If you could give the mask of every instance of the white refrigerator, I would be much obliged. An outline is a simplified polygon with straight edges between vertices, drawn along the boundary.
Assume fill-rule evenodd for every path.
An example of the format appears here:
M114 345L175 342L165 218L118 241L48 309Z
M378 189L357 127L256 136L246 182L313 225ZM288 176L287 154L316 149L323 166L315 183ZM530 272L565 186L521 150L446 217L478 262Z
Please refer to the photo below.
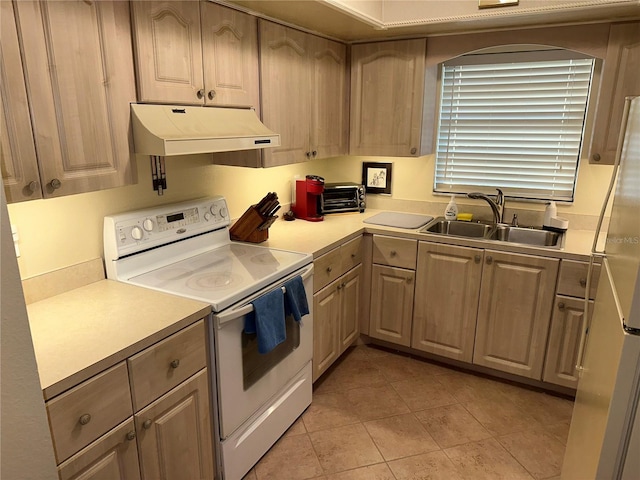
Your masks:
M626 99L624 120L617 158L618 166L614 168L614 177L602 211L603 216L615 184L609 227L603 249L597 250L597 238L594 244L592 259L600 257L602 265L597 294L590 321L586 319L583 331L584 347L578 359L579 382L562 471L562 480L619 480L640 480L640 414L638 410L640 395L640 97Z

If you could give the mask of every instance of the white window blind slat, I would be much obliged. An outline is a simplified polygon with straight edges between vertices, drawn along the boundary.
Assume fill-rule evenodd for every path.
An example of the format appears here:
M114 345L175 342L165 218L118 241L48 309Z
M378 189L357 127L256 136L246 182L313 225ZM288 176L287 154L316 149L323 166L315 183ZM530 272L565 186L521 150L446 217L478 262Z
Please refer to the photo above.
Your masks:
M584 127L584 120L593 70L593 60L577 54L574 59L563 52L545 51L500 55L472 55L444 64L441 79L442 86L437 139L434 191L445 193L467 193L474 190L492 192L494 188L502 188L507 196L548 200L548 199L573 201L575 180ZM492 64L491 58L501 58Z

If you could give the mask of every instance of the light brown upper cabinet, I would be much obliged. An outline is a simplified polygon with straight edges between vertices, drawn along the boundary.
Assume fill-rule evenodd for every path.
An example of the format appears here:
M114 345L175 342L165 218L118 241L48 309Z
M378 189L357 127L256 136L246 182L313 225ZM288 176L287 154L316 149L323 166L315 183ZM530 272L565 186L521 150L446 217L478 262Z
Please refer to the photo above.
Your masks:
M601 164L614 164L624 105L625 96L640 95L640 39L640 22L629 22L631 23L612 24L610 29L608 46L603 67L590 152L590 162Z
M131 1L133 17L139 102L252 107L259 109L257 18L213 3L190 0L186 1Z
M0 52L0 109L2 113L0 158L2 167L2 175L7 201L11 203L26 200L42 198L37 160L25 85L22 70L22 61L12 2L0 2L0 37L2 46Z
M23 56L22 63L40 176L33 179L33 156L28 137L31 133L26 123L25 98L19 86L21 69L13 63L15 70L9 72L14 78L4 86L11 95L3 91L4 106L18 106L10 114L17 123L10 122L3 129L3 152L6 139L9 147L3 155L3 175L14 169L9 177L20 178L22 183L16 187L20 194L35 191L29 198L39 198L39 188L44 198L98 190L134 183L136 171L130 152L130 121L129 102L135 101L135 86L131 45L129 8L127 2L91 2L75 1L53 2L20 1L13 4ZM16 62L15 39L5 44L5 22L11 22L4 14L12 8L3 1L2 20L3 63ZM19 200L11 194L11 201Z
M352 49L351 76L350 155L417 156L421 154L421 136L425 67L426 39L415 39L354 45Z
M295 163L317 158L323 158L347 153L347 137L348 119L346 46L341 44L260 19L260 48L261 64L260 79L262 91L262 119L266 126L281 135L281 146L263 150L263 166L273 166Z

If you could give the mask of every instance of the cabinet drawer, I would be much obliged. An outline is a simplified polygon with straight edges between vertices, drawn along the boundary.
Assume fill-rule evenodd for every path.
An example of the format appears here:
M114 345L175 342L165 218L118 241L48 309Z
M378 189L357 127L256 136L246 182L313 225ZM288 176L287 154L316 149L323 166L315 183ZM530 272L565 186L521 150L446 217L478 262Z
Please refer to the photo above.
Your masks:
M131 391L134 409L138 411L162 395L206 366L206 333L203 319L160 342L133 356L127 360L129 368Z
M588 271L588 263L568 260L562 260L561 263L557 290L557 294L570 296L584 298ZM589 299L595 298L601 266L594 264Z
M46 404L53 440L56 457L58 464L123 421L133 413L126 364L123 362L54 398Z
M336 248L318 258L314 262L314 293L318 291L336 279L342 274L341 269L341 253L340 248Z
M340 249L341 253L342 267L342 274L347 272L362 262L362 235L342 245Z
M378 264L410 269L415 270L416 266L417 250L417 240L391 237L378 235L373 235L373 263Z

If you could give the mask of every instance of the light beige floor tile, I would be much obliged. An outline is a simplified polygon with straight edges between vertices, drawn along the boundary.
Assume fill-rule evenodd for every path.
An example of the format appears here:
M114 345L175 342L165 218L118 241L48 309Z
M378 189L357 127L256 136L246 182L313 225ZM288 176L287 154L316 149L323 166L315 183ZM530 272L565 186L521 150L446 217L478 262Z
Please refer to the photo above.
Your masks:
M463 402L483 400L503 400L508 398L502 391L503 385L498 381L464 372L453 372L448 374L438 376L437 379L458 402Z
M442 374L445 370L443 367L418 359L402 355L392 355L375 364L375 365L389 382L394 382L406 380L421 376Z
M392 383L392 386L407 405L411 411L417 411L439 406L455 404L457 401L437 379L437 376L429 375Z
M343 393L337 392L332 392L328 393L314 393L312 402L302 416L303 421L307 431L311 432L334 427L351 424L359 422L359 417L349 401Z
M445 455L443 451L437 451L429 453L405 458L389 462L388 464L394 475L397 480L463 480L463 478L459 473L451 460Z
M284 436L294 436L303 434L307 432L303 421L303 417L301 415L289 428L285 433Z
M255 473L255 469L251 469L243 478L243 480L257 480L256 474Z
M481 400L462 403L465 409L493 435L503 435L541 426L535 419L526 412L518 408L509 401L502 399L495 400Z
M407 414L366 422L365 426L371 437L386 461L429 452L440 449L438 445L422 425L413 414Z
M351 389L345 392L345 395L362 421L377 419L410 412L409 408L390 385L382 385L384 386L366 387Z
M568 399L545 393L522 388L515 392L509 396L510 400L519 408L525 411L536 419L540 424L554 424L562 422L570 422L573 409L573 401Z
M339 391L343 392L349 389L366 386L374 386L383 385L387 383L386 379L375 366L373 361L366 358L360 358L356 356L354 359L347 358L336 366L331 368L314 386L314 392L321 393L325 393Z
M328 480L395 480L395 478L386 464L382 463L379 464L363 467L335 474L329 475L325 478Z
M566 445L568 439L570 427L570 422L561 422L557 424L545 425L541 426L543 430L553 436L556 440L560 441L564 445Z
M474 480L531 480L532 478L527 472L500 444L496 439L491 438L447 449L443 451L454 464L465 479Z
M300 480L307 479L319 476L323 474L323 470L317 457L308 434L288 437L282 437L267 453L258 463L254 469L258 480L276 479L281 480Z
M492 436L465 408L460 405L452 405L430 409L414 413L415 415L424 426L441 448L447 448L473 441L482 440Z
M552 436L541 430L529 430L498 437L497 439L512 456L522 465L526 468L529 473L537 479L545 479L560 474L565 449L564 445Z
M382 462L383 458L362 424L357 424L309 433L314 450L325 474L339 472Z

